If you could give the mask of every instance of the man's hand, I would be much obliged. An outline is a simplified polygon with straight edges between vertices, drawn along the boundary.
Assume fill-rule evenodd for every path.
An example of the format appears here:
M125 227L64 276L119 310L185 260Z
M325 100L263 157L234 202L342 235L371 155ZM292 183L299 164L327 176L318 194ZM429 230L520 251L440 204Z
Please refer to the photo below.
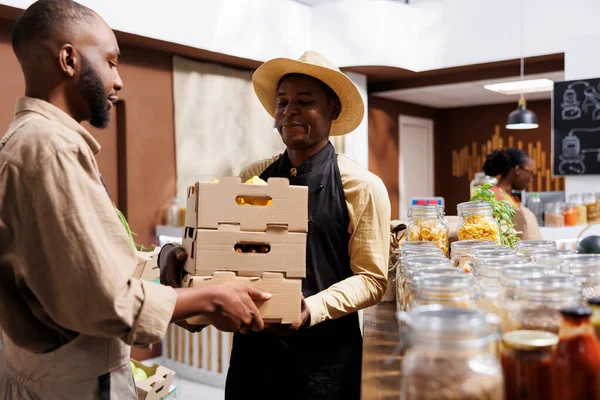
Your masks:
M166 244L161 250L158 261L160 272L160 280L161 284L177 288L181 288L181 280L185 271L183 269L183 264L187 258L187 255L182 247L178 247L172 244ZM176 321L176 325L177 325L193 333L199 332L207 325L199 325L189 324L186 320Z
M288 336L299 330L303 327L310 324L310 311L306 304L304 297L302 297L301 304L301 319L300 323L292 324L265 324L265 332L269 332L277 334L281 336Z
M210 290L212 295L212 310L204 314L216 328L223 331L247 333L251 330L258 332L264 330L264 323L256 306L255 302L269 300L272 295L251 287L243 282L227 282L220 284L204 288L204 290Z
M187 258L187 255L182 247L179 247L172 244L167 244L161 249L158 260L158 264L160 269L160 280L161 284L177 288L181 287L181 281L185 271L183 268L184 263Z

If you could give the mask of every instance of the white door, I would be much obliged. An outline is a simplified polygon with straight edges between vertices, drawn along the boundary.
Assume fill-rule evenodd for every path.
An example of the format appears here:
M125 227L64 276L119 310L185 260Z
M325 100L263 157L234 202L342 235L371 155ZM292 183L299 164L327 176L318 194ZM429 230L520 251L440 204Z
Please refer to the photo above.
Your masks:
M434 124L432 120L401 115L399 119L399 178L400 220L407 221L407 213L411 205L412 197L427 197L434 196Z

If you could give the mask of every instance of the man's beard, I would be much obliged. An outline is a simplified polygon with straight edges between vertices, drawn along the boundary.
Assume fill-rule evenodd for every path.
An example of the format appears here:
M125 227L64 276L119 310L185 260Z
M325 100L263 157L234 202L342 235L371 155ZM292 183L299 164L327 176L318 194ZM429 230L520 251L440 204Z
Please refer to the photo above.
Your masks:
M108 103L108 97L105 92L104 87L97 73L92 69L88 60L83 58L81 78L81 92L85 100L87 101L91 116L89 121L92 126L99 128L106 128L110 120L110 109Z

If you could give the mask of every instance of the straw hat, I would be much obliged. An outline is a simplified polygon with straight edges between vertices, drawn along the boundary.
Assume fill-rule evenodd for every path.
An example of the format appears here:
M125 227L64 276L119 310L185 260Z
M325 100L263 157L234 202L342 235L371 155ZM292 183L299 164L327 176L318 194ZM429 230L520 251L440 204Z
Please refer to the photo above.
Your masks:
M278 83L284 75L297 73L311 76L325 83L337 94L341 104L341 112L338 118L332 122L330 135L335 136L347 134L359 126L364 116L364 104L361 96L355 84L331 62L321 55L313 51L306 51L298 60L279 58L267 61L258 68L253 75L253 83L255 92L263 106L273 118L276 106L276 94Z

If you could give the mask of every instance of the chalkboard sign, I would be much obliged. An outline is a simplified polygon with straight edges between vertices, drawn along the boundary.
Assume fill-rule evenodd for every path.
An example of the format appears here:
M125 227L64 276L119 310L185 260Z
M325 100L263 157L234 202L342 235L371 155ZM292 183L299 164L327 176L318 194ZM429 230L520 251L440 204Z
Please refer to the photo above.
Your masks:
M553 175L584 175L600 174L600 79L581 80L560 82L554 82L552 109L553 127L552 131L553 151Z

